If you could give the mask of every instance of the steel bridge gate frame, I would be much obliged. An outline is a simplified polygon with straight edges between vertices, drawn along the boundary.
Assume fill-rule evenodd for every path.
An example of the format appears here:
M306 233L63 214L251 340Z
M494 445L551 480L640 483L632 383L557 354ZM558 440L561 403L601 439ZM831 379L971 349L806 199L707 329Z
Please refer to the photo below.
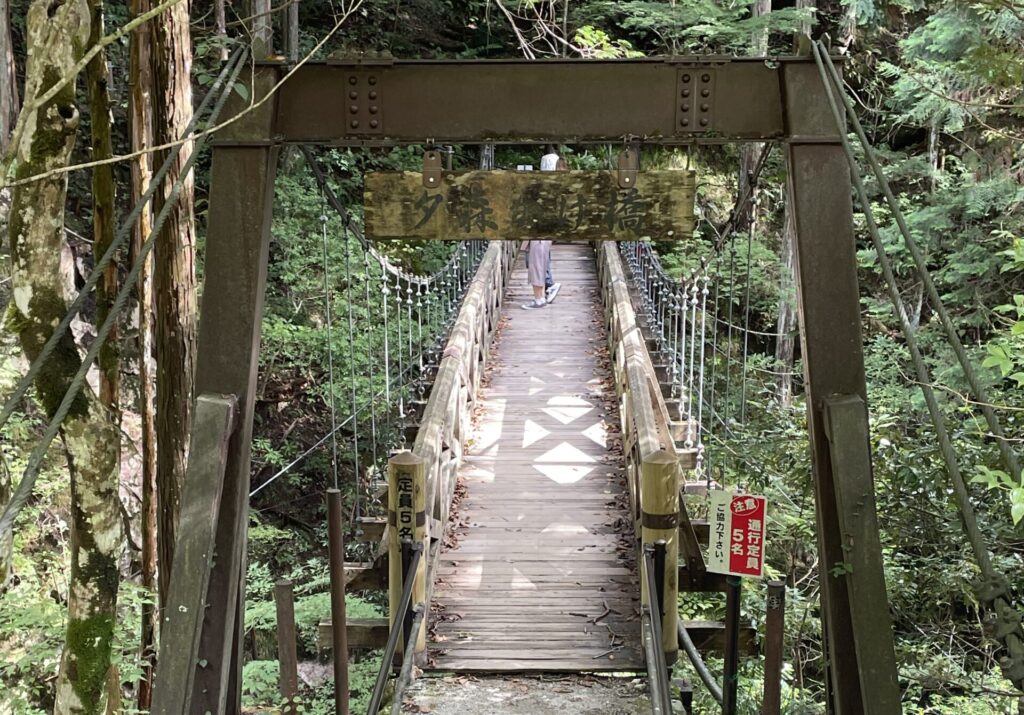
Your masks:
M643 143L661 145L765 141L784 142L797 231L796 273L815 495L830 710L838 715L899 713L900 707L892 630L882 568L870 454L849 170L815 63L806 57L769 58L677 57L641 60L463 61L333 61L300 65L258 64L246 100L236 99L233 113L241 116L218 133L213 152L204 285L196 376L197 407L176 561L163 623L164 653L157 674L154 713L239 713L245 560L252 427L275 176L281 147L291 144L367 147L431 143ZM205 509L189 509L189 498L205 500Z

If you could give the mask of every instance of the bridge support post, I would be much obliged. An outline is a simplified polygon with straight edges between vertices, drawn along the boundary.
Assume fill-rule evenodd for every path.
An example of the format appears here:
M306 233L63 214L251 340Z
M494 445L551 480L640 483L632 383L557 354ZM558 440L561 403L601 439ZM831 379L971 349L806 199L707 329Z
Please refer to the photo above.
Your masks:
M787 119L792 140L787 146L790 199L796 222L796 273L818 533L822 613L829 669L830 701L834 715L894 715L901 712L892 629L882 567L867 428L866 393L849 169L814 64L786 66L784 74ZM834 395L844 396L837 405Z
M641 517L641 544L664 543L664 574L660 603L663 607L662 620L662 646L668 664L674 663L678 655L677 623L678 619L678 563L679 543L678 534L679 512L679 475L678 460L667 451L659 451L645 457L641 466L640 495ZM647 593L646 580L641 579L641 601L651 605L652 614L658 614L658 599Z
M183 500L183 517L188 508L216 508L212 549L203 552L205 558L215 560L215 567L205 572L194 572L177 554L171 577L171 592L182 588L181 601L172 601L166 611L201 598L202 621L193 634L196 658L190 662L188 672L176 671L161 660L156 677L156 692L182 691L173 698L154 697L153 713L211 712L215 714L240 712L242 658L240 653L244 623L244 586L251 444L257 367L269 245L271 213L278 149L266 141L251 140L247 143L215 146L212 157L210 202L206 252L206 271L199 331L195 384L196 395L228 395L238 402L234 428L226 438L222 470L214 471L201 466L213 458L208 447L195 448L196 442L210 426L203 423L197 408ZM246 120L249 127L272 120L275 102L270 100ZM219 492L219 500L190 505L186 502L203 492ZM178 541L189 536L190 527L182 522ZM173 638L165 627L162 641L169 645Z
M421 544L424 550L415 575L410 608L426 602L426 569L429 550L426 512L427 490L425 461L412 451L403 451L393 456L389 461L388 519L389 523L389 616L391 628L408 628L409 618L404 625L396 623L395 618L400 602L404 584L405 560L402 555L414 544ZM426 643L426 617L421 622L413 655L417 662L425 659ZM399 648L403 647L408 635L403 633ZM402 653L403 660L408 654Z

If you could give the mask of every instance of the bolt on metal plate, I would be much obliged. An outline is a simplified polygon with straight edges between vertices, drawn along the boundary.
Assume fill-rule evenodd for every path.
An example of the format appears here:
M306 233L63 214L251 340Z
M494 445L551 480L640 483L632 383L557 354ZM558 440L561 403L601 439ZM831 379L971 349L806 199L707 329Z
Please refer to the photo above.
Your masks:
M708 67L687 67L677 70L676 97L676 134L706 133L714 129L714 107L716 70Z

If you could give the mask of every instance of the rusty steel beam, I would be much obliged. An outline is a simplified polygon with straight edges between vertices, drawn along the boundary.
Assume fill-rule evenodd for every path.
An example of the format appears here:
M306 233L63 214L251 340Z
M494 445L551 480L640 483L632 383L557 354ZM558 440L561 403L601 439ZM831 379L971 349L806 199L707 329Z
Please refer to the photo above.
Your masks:
M849 175L815 64L803 58L739 59L704 57L620 61L401 61L308 63L275 90L286 70L282 65L260 64L250 88L255 105L236 97L237 120L218 133L213 159L204 299L199 342L196 391L238 396L238 426L229 444L216 530L217 567L210 575L207 616L198 653L209 666L196 673L192 691L194 712L238 712L247 494L257 361L277 146L286 143L368 146L427 143L643 142L668 145L759 140L786 141L791 193L797 228L797 275L822 578L822 607L830 672L830 711L840 715L899 713L899 694L878 540L863 537L877 531L866 423L865 388ZM710 587L711 580L703 577L689 589Z
M239 417L229 444L215 538L216 567L210 574L206 617L201 636L199 659L208 665L197 670L192 689L192 712L235 713L240 711L241 654L239 650L243 621L250 459L261 324L269 249L271 216L278 151L276 147L218 147L213 150L203 299L200 317L195 392L237 396ZM192 452L190 462L198 456Z
M830 711L838 715L895 715L901 711L892 630L883 575L882 553L878 542L870 447L867 438L866 388L849 169L841 145L811 141L836 130L820 80L812 76L813 65L786 68L787 119L795 138L787 147L789 188L796 225L796 275L818 535L822 615L830 675ZM857 400L863 409L859 416L846 409L838 419L831 408L837 395L846 396L844 404ZM873 530L874 540L861 538Z
M671 145L785 139L783 69L792 64L815 66L804 58L675 58L618 60L335 61L303 65L277 89L277 110L270 127L264 122L239 122L218 133L219 142L248 144L270 142L324 144L339 146L384 146L413 143L456 143L623 142L627 137L646 143ZM256 97L264 96L287 71L283 65L262 64L256 75ZM238 98L237 110L247 104Z

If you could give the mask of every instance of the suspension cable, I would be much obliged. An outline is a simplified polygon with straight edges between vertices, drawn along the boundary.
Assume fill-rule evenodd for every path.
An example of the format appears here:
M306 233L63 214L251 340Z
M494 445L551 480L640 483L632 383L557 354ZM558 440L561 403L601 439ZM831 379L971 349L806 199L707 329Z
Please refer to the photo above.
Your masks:
M351 243L347 227L343 222L342 227L342 235L345 246L345 265L348 329L348 353L350 385L352 406L352 413L354 421L353 432L353 471L356 482L356 486L354 499L356 516L360 514L360 492L362 485L362 480L360 472L359 431L357 404L357 394L355 370L356 359L355 351L353 303L352 289L353 285L351 267Z
M35 449L31 453L22 478L0 518L0 533L10 530L16 517L29 498L48 448L59 431L78 394L86 383L87 374L115 324L126 303L150 252L154 247L163 225L175 204L181 190L209 136L205 135L199 138L174 183L163 207L155 219L149 236L141 247L134 263L112 305L106 320L97 330L97 334L69 384L62 401L55 412ZM232 69L228 80L218 96L209 119L211 124L216 122L244 63L244 50Z
M844 128L835 93L843 94L834 74L831 79L826 75L824 55L818 43L813 43L812 48L829 103L838 126L840 138L870 235L876 250L896 316L905 337L940 447L966 534L983 579L976 586L977 594L982 601L993 604L998 622L997 630L1010 656L999 659L1004 673L1019 689L1024 685L1024 634L1020 629L1021 617L1012 606L1008 597L1009 586L1005 576L994 567L985 541L977 522L977 517L943 418L932 388L930 374L917 345L916 334L905 313L899 309L901 299L889 257L885 250L869 199ZM871 152L864 136L861 140L866 155Z
M328 235L327 226L328 222L324 194L321 189L321 212L320 219L322 231L323 261L323 274L328 370L328 385L329 389L332 444L332 468L334 489L339 489L337 428L336 402L334 372L334 356L332 313L332 293L329 270Z
M908 228L899 205L869 142L850 99L842 89L841 79L827 52L821 51L820 42L816 43L815 57L823 76L826 68L838 92L871 167L913 260L932 307L938 315L948 341L975 396L991 432L995 436L1004 463L1013 478L1019 481L1021 474L1021 467L1016 453L1011 446L993 409L987 391L978 378L968 355L933 282L923 254ZM840 121L840 134L845 131Z
M81 311L116 254L129 238L139 216L150 201L175 163L179 153L200 122L203 114L215 98L230 92L237 74L234 70L241 67L246 49L240 46L225 64L212 87L206 94L182 134L181 140L169 152L162 165L150 180L149 185L128 214L104 253L98 260L62 319L51 334L24 376L19 381L5 402L0 415L0 429L6 424L50 357L73 320ZM234 73L230 82L225 86L224 80L230 73ZM216 119L211 117L209 124L216 124Z

